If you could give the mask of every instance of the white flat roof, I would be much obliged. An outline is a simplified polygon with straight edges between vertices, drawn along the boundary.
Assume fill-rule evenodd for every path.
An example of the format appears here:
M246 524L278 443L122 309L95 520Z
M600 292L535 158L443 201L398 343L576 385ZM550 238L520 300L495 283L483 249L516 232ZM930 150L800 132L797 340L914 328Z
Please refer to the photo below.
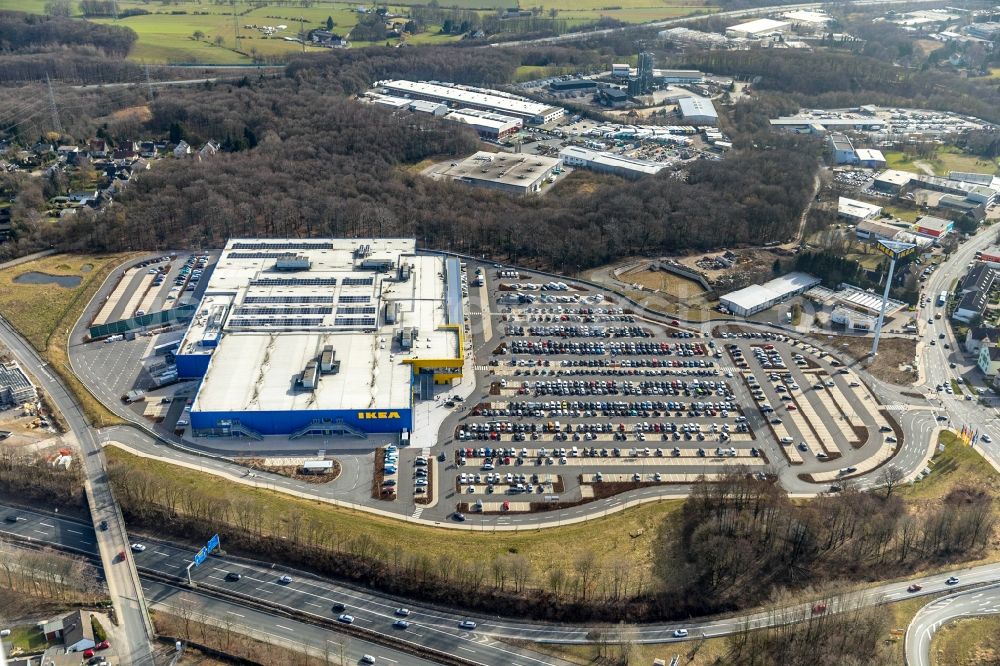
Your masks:
M458 87L403 80L394 80L380 83L376 86L398 94L413 94L429 96L455 103L484 106L523 116L545 116L561 109L549 105L538 103L522 98L508 97L490 92L481 92Z
M908 171L906 171L889 169L882 172L876 176L876 180L902 186L907 184L918 175Z
M521 119L509 118L500 121L498 114L488 114L484 116L470 114L457 111L453 111L443 116L448 120L464 123L477 128L491 129L495 131L500 132L513 128L521 127Z
M458 331L445 327L448 315L448 284L443 257L417 254L414 239L232 239L221 253L203 298L177 353L211 355L209 365L191 410L199 412L323 410L409 407L411 367L403 362L408 359L448 359L460 356ZM308 361L318 360L328 344L340 365L339 372L321 375L314 391L295 386ZM309 263L296 270L279 270L276 263L289 254ZM403 350L395 334L404 327L416 331L411 349ZM397 279L399 265L409 267L408 280ZM385 308L397 313L395 323L386 323ZM373 264L379 264L386 269L378 272Z
M832 20L830 16L822 12L799 10L783 13L783 17L793 22L798 22L820 24L824 24Z
M666 164L619 155L602 151L597 151L577 146L568 146L559 151L560 158L573 158L583 160L592 163L639 173L652 175L666 168Z
M882 207L872 204L844 197L839 197L838 202L838 213L852 217L864 218L874 216L881 212Z
M855 152L859 161L871 161L884 162L886 161L883 153L877 149L857 148Z
M780 21L764 18L762 18L729 27L728 30L750 34L759 34L782 29L790 25L788 21Z
M717 112L711 100L707 98L692 96L690 97L684 97L679 99L678 103L683 117L698 116L702 116L718 118Z
M770 302L777 302L798 291L802 291L820 283L819 279L803 272L793 272L786 275L773 279L762 285L751 285L745 288L724 295L720 299L738 306L742 309L750 310Z

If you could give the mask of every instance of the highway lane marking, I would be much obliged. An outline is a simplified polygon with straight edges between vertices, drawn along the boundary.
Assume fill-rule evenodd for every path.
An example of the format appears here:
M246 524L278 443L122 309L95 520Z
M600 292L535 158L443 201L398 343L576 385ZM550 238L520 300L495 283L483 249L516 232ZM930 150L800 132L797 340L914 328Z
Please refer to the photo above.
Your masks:
M307 601L306 600L305 604L316 607L320 608L324 608L323 607L322 605Z
M48 534L44 531L36 530L31 530L34 531L36 533L46 535L44 534Z
M274 625L279 628L284 629L291 632L294 632L294 629L278 624Z
M456 646L458 650L461 650L473 653L475 653L475 650L462 646Z
M38 523L43 526L50 527L55 527L55 526L48 523L42 522Z
M239 617L244 618L245 616L238 613L236 613L232 611L225 611L229 614Z
M73 530L67 528L66 531L70 533L79 534L77 535L82 535L83 533L79 531Z
M394 663L398 663L398 661L384 656L382 655L378 655L377 658L380 659L390 662Z

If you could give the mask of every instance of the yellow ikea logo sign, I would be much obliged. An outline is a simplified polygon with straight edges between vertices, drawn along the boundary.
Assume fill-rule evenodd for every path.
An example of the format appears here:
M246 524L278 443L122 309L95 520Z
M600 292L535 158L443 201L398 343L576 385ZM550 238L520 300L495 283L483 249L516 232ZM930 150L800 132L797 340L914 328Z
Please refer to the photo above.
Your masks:
M385 419L400 419L400 414L395 411L369 411L365 412L358 412L356 417L360 420Z

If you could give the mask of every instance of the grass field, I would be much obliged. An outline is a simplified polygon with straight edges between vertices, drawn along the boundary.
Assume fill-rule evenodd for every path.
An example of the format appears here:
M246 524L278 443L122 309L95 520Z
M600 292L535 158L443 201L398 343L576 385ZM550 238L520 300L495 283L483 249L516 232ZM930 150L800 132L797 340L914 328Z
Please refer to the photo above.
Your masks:
M114 268L130 255L71 255L59 254L43 258L0 271L0 312L50 364L75 394L91 422L97 425L109 425L122 422L99 403L83 386L69 368L67 353L68 334L96 291ZM63 276L77 276L82 279L78 286L71 288L50 284L22 284L14 282L15 277L31 272Z
M901 497L910 500L935 500L945 497L955 486L964 485L985 490L991 493L996 497L1000 497L1000 476L975 448L967 446L959 440L953 432L943 432L939 441L945 448L944 452L938 453L933 460L931 467L932 472L923 480L901 490Z
M346 34L358 23L357 3L325 0L315 0L309 4L253 7L245 0L236 0L236 20L234 24L232 5L207 3L197 0L174 0L170 4L150 3L146 0L118 0L118 12L140 8L152 13L123 19L97 18L91 20L131 27L140 36L129 59L153 63L241 64L252 62L252 56L287 56L302 52L302 44L284 40L281 36L296 36L301 25L306 29L324 27L328 16L334 20L336 34ZM540 7L542 16L549 16L550 9L573 26L607 17L630 23L638 23L715 10L699 0L617 0L612 5L600 0L551 0ZM452 0L446 6L491 12L510 7L510 3L503 0ZM424 32L406 39L410 44L434 44L456 41L459 37L439 34L439 26L429 26ZM0 9L44 13L45 0L0 0ZM268 38L245 25L274 25L287 25L287 30ZM426 0L403 0L388 7L391 12L406 16L408 5L426 5ZM357 42L352 45L358 48L382 43ZM204 33L205 37L199 40L191 38L195 30ZM219 47L214 42L218 36L225 40ZM239 45L236 40L237 23L240 35ZM306 52L322 50L307 46Z
M901 220L908 222L914 223L922 215L918 210L891 205L882 206L884 211Z
M976 666L1000 663L1000 615L966 618L947 624L937 631L932 640L930 654L932 666Z
M8 641L15 650L19 650L25 653L34 653L45 649L48 645L44 635L36 624L18 626L11 628L11 634L4 642Z
M936 175L947 176L949 171L966 171L986 173L1000 173L1000 160L993 161L964 153L958 148L951 146L939 148L931 158L912 158L900 151L888 151L884 153L888 168L912 171L920 173L921 171L913 162L918 161L926 162L932 167Z
M165 484L170 484L182 493L203 493L218 499L238 500L248 497L263 504L269 515L280 517L282 521L319 522L340 534L369 536L376 549L392 552L411 547L434 561L445 553L454 558L488 566L495 557L508 553L518 553L532 563L532 582L538 586L551 567L562 567L572 572L574 562L584 553L593 553L600 559L599 568L606 573L617 562L624 560L633 565L636 578L641 572L647 582L651 580L652 546L662 522L679 509L681 501L654 502L580 524L548 529L543 531L482 533L420 526L267 490L253 488L214 476L150 459L138 457L110 446L105 451L109 459L152 472Z

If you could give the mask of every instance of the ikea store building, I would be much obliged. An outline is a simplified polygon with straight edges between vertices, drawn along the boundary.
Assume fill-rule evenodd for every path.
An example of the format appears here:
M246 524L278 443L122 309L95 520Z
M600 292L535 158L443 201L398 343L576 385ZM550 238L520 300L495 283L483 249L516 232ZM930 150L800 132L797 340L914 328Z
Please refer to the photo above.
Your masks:
M448 383L461 376L464 361L461 267L459 260L417 253L414 239L232 239L221 254L194 317L177 351L178 376L201 380L191 408L190 423L195 436L249 436L278 435L292 438L343 434L396 433L412 429L413 400L430 396L434 383Z

